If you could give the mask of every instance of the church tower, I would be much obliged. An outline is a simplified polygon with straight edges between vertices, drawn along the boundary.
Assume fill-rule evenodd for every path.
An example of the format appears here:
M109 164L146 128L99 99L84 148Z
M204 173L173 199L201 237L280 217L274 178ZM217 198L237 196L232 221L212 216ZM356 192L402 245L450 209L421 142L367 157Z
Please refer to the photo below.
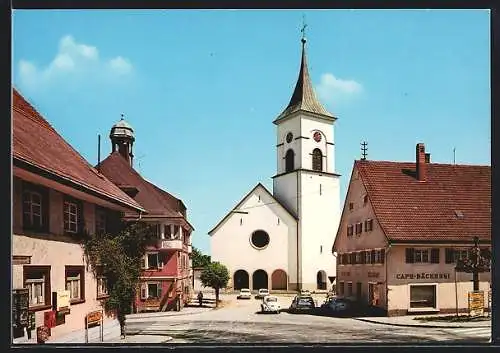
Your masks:
M340 219L340 175L335 172L334 141L333 126L336 118L322 106L315 94L308 71L306 52L306 39L303 35L302 40L302 54L299 74L293 94L288 105L273 123L277 126L277 172L273 179L273 193L275 198L284 205L298 218L297 255L298 289L327 289L330 285L330 279L336 276L336 262L331 252Z
M133 167L133 159L134 155L132 150L134 141L135 141L134 132L130 124L125 121L122 114L120 121L114 125L111 129L109 137L111 141L112 147L112 153L118 151L127 161Z

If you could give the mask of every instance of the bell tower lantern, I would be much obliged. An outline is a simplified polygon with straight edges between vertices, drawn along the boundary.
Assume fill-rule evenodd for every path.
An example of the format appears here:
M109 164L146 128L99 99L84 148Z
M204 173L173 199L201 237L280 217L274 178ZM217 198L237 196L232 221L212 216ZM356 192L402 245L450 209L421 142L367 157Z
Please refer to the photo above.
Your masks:
M133 167L133 144L135 140L134 133L133 129L129 123L125 121L122 114L119 122L114 125L111 129L109 137L111 141L112 147L112 153L118 151L127 161Z

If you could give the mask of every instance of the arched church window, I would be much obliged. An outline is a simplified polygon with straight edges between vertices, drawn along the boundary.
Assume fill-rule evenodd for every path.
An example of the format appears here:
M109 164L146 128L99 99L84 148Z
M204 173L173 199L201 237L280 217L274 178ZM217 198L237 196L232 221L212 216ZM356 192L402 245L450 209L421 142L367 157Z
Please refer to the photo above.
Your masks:
M290 149L286 152L285 159L285 171L288 172L293 171L294 169L294 153L292 149Z
M318 171L322 171L323 167L323 155L320 149L316 148L313 150L312 157L312 169Z

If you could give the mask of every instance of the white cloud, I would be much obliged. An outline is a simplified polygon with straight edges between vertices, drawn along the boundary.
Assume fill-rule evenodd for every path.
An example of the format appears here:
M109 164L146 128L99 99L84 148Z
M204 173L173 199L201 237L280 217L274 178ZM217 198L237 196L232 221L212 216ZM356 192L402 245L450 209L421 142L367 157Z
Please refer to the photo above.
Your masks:
M117 57L109 61L109 65L111 69L120 74L127 74L131 72L132 68L132 66L130 62L126 59L120 56Z
M74 38L70 35L65 35L59 42L58 51L53 59L47 66L39 68L34 62L20 59L18 69L20 83L26 88L34 88L53 83L56 79L64 78L65 80L74 79L78 76L81 77L96 77L99 75L123 75L131 73L133 68L129 60L120 56L104 61L100 60L98 49L94 46L76 42Z
M361 84L353 80L346 80L335 77L332 73L326 73L321 75L320 84L316 87L319 97L323 100L328 103L334 103L345 98L362 92L363 88Z

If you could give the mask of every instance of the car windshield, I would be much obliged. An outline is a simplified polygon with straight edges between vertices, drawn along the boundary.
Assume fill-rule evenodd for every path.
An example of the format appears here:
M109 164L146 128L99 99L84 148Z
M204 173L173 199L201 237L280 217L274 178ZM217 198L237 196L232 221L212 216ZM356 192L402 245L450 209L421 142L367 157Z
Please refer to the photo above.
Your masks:
M270 302L277 302L277 298L273 297L269 297L265 299L267 300L265 301Z

